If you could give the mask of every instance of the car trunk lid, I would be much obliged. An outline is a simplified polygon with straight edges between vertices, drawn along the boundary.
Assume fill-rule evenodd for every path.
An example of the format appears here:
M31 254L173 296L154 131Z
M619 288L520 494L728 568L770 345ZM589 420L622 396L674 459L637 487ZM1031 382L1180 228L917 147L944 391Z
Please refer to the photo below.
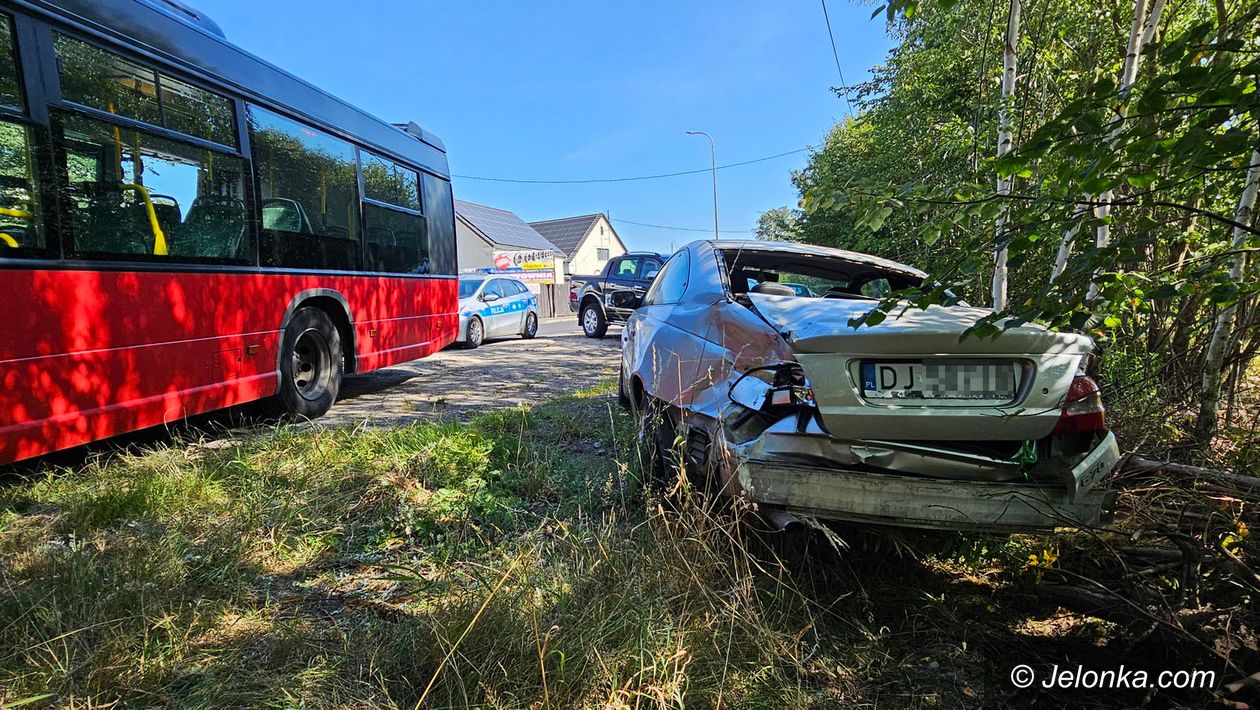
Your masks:
M1049 434L1057 423L1066 393L1083 357L1092 350L1092 341L1084 336L1054 332L1033 323L1011 327L995 338L962 337L967 330L990 311L968 307L911 308L876 325L852 327L849 320L862 317L874 304L865 300L802 298L749 294L755 310L785 338L809 378L824 423L833 437L848 439L963 441L980 440L1036 440Z

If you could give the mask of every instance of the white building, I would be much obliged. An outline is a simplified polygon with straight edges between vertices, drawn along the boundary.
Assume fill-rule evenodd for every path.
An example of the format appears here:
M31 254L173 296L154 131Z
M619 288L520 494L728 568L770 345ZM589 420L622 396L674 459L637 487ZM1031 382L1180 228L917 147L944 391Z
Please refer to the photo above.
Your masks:
M582 216L535 222L528 225L566 255L563 272L568 275L589 275L601 273L604 267L611 258L626 253L627 249L605 214L592 214Z
M456 200L456 231L459 269L461 273L483 271L509 273L522 279L536 289L537 285L563 283L565 253L510 211L464 201Z

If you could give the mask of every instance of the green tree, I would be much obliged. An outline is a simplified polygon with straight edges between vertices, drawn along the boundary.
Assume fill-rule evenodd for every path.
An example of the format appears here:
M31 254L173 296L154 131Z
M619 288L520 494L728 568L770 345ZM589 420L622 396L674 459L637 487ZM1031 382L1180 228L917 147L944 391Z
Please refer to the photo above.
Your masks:
M797 242L802 241L801 221L803 217L802 213L798 210L784 206L768 210L760 216L754 231L756 238L765 241Z
M1218 368L1208 367L1208 376L1232 388L1260 347L1256 311L1248 302L1258 292L1257 269L1244 258L1260 247L1253 212L1240 210L1253 151L1260 147L1260 21L1260 1L1163 3L1068 0L1023 2L1024 24L1018 39L1019 92L1003 106L999 91L1007 4L981 0L897 1L887 8L890 31L899 43L869 82L853 89L860 114L836 126L794 181L802 196L801 235L806 241L872 252L927 267L939 284L932 289L901 293L880 305L887 312L906 302L923 307L942 301L946 287L976 303L986 303L995 247L1007 251L1010 294L1005 311L977 322L973 335L998 335L1004 324L1032 320L1093 333L1122 359L1152 363L1142 376L1168 385L1159 396L1174 412L1199 408L1213 422L1220 399L1199 395L1209 337L1221 313L1231 313ZM1015 150L994 159L999 112L1009 109ZM1010 182L1009 195L995 189L999 179Z

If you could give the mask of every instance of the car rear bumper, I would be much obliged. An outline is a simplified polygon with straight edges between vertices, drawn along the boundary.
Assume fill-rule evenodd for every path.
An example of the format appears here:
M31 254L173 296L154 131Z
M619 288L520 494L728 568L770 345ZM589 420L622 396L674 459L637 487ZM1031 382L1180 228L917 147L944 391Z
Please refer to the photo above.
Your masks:
M765 447L744 448L757 453L740 461L736 472L743 497L761 506L832 520L893 525L907 527L1004 533L1065 527L1093 526L1099 524L1114 498L1113 492L1093 490L1093 486L1119 463L1120 454L1114 434L1109 434L1080 463L1064 473L1071 481L1068 485L1058 482L1005 482L922 477L805 463L796 457L779 455Z

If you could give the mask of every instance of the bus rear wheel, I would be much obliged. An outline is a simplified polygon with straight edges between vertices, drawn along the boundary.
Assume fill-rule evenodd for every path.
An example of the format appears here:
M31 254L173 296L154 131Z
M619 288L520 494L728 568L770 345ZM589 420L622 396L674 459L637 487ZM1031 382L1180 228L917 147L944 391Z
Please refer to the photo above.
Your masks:
M283 332L281 343L280 366L279 402L282 413L291 417L313 419L321 416L329 410L338 396L344 367L343 348L339 332L329 315L318 308L305 307L297 310Z

